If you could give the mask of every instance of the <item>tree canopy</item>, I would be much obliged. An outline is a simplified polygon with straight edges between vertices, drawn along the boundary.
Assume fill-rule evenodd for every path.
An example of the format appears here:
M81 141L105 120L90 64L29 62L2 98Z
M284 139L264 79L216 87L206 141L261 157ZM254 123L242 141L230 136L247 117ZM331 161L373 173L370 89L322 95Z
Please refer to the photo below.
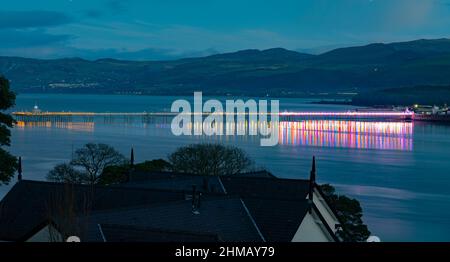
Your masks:
M51 170L47 176L47 180L58 182L80 183L89 184L95 184L99 182L100 176L107 167L114 166L120 166L128 163L128 160L120 153L110 146L105 144L100 144L88 143L81 148L76 150L72 161L68 164L62 164L58 165L52 170Z
M98 184L105 185L119 184L127 181L131 170L129 169L133 169L133 171L152 172L170 171L171 167L170 163L162 159L157 159L153 160L147 161L141 163L137 163L132 167L128 164L109 166L104 169L98 180Z
M96 183L100 175L107 166L119 165L127 162L126 158L112 147L108 145L99 143L101 144L88 143L82 148L76 150L74 158L70 164L76 167L80 167L83 169L87 176L89 183L94 184Z
M342 225L343 230L338 231L337 234L343 241L348 242L361 242L366 241L370 234L367 225L364 224L362 220L363 213L359 201L348 197L343 195L339 195L335 193L335 188L329 184L325 184L320 186L323 192L332 206L336 209L339 218L343 224Z
M86 174L76 169L71 165L67 163L62 163L64 164L59 164L56 166L49 172L47 176L47 180L55 182L65 183L76 184L82 184L87 182L88 178Z
M139 171L155 172L156 171L170 171L172 168L171 164L168 162L162 159L153 159L155 160L146 161L139 163L135 165L135 169Z
M169 162L171 163L173 171L203 175L233 175L250 169L253 163L246 153L241 149L231 146L226 146L218 144L195 144L179 148L169 156Z
M9 129L13 127L14 122L15 122L11 115L4 112L6 110L12 107L15 103L15 95L10 89L8 80L2 76L0 76L0 185L9 183L14 174L17 169L17 158L13 156L7 151L3 148L10 145L10 139L11 133Z

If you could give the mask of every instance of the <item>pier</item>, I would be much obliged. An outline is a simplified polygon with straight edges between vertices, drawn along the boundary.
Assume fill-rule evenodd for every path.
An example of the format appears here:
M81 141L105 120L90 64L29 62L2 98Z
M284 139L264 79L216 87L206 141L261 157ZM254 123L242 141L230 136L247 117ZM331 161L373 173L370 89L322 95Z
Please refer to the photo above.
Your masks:
M173 112L60 112L22 111L11 113L17 121L32 122L91 122L103 119L105 123L118 121L131 122L139 119L144 123L160 122L160 120L165 120L162 122L169 122L172 118L181 113ZM414 119L414 112L405 111L405 112L390 111L384 112L369 112L346 111L342 112L280 112L278 115L280 121L288 121L315 120L319 119L326 120L358 120L381 121L410 121ZM251 116L265 116L269 117L274 115L268 112L267 114L246 112L247 113L231 113L234 117L243 115L246 119ZM191 116L200 114L204 118L212 113L184 113ZM218 113L225 117L229 116L230 113Z
M96 119L103 118L104 122L113 122L120 119L126 122L132 121L136 118L141 118L143 122L152 122L152 119L159 118L168 118L172 117L176 115L176 113L166 112L99 112L36 112L23 111L19 112L13 112L12 114L16 120L20 121L29 122L75 122L79 121L84 122L92 122Z

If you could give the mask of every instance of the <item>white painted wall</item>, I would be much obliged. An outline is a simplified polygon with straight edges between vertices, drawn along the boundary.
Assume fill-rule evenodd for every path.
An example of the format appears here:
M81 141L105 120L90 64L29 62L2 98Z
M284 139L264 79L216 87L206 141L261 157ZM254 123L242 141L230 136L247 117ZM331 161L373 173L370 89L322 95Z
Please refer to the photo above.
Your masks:
M335 232L337 231L336 225L340 224L339 223L338 219L336 217L329 206L327 204L317 189L315 189L313 193L313 202L316 206L320 213L324 218L328 225L334 233Z
M330 235L317 220L319 219L313 214L307 213L292 240L292 242L334 242L334 239Z

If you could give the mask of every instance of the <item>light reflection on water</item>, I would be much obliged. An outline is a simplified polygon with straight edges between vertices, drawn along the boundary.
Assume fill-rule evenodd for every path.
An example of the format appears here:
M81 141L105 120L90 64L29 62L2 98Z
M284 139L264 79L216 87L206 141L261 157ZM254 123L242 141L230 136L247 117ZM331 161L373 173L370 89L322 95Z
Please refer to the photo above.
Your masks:
M396 150L411 151L413 148L413 123L403 122L370 122L348 121L318 120L310 120L299 122L280 122L279 143L283 145L293 145L312 146L327 147L346 148L369 149Z
M16 125L14 126L18 129L21 129L37 127L52 128L64 129L78 131L94 132L95 124L95 122L65 122L43 121L39 122L33 121L34 122L22 121L17 121Z
M279 131L278 138L280 145L308 146L326 147L347 148L370 149L413 151L413 122L381 122L359 121L329 120L305 120L303 121L281 121L279 124ZM216 128L223 130L223 134L242 133L247 134L252 133L257 134L263 123L252 121L241 121L237 123L219 123L212 127L203 127L202 123L189 124L188 126L194 133L204 129ZM16 126L21 129L33 127L55 128L89 132L94 132L95 126L95 121L88 122L58 121L48 121L36 122L18 121ZM129 125L140 128L171 129L167 119L153 125L153 124L138 122L123 122L122 124ZM121 124L116 122L108 124Z

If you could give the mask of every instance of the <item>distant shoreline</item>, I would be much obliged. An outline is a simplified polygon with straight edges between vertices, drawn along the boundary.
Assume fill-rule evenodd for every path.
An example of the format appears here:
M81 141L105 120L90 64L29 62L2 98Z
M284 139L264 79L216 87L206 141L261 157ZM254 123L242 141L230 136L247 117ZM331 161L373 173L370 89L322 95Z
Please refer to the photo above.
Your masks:
M334 101L323 100L319 101L314 101L310 103L312 104L316 104L333 105L353 105L351 106L355 105L351 102L353 101Z
M324 100L325 99L331 99L342 100L349 99L349 97L344 97L337 95L313 95L291 94L264 95L260 94L251 95L247 94L214 94L202 92L204 97L210 97L251 98L298 98L309 99L322 100L320 101L313 101L310 103L319 104L342 104L338 101L336 102ZM193 96L193 92L191 93L167 94L146 94L124 93L97 93L81 92L77 93L73 92L16 92L16 96L23 95L81 95L102 95L121 96L119 95L128 96L138 96L161 97L180 97ZM351 102L346 102L350 105ZM341 103L345 105L346 103Z

